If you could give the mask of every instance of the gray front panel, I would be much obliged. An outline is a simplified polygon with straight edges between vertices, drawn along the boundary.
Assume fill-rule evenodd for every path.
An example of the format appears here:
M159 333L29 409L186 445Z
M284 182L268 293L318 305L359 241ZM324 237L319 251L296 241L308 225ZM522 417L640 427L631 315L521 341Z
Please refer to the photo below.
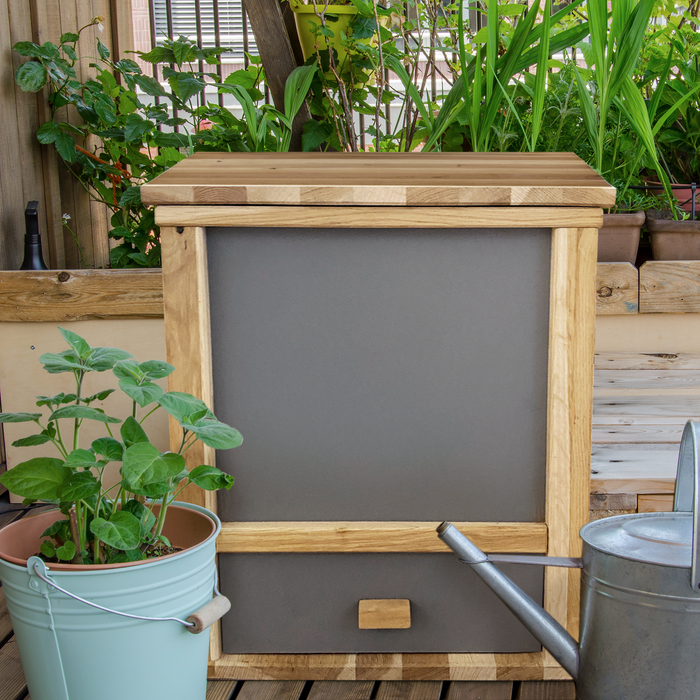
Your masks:
M462 564L451 554L220 554L219 561L223 594L231 599L232 609L223 619L223 649L225 653L300 653L499 652L506 653L540 651L540 645L467 565ZM408 598L411 602L412 624L410 629L390 630L359 630L358 625L358 601L367 598ZM498 566L536 600L542 602L543 575L541 566Z
M232 490L219 496L220 515L224 521L315 520L542 521L544 505L550 230L322 230L209 228L208 245L216 415L243 432L243 447L217 455L217 465L237 478Z

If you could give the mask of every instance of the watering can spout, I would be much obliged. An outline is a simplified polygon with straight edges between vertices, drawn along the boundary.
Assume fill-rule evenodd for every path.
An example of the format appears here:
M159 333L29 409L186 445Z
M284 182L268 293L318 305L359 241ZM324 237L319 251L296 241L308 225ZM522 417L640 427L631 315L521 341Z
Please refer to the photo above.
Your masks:
M517 586L494 565L488 556L477 547L451 523L443 522L437 529L439 538L456 553L461 561L470 565L474 571L493 591L575 680L578 676L579 664L579 647L573 637L548 613Z

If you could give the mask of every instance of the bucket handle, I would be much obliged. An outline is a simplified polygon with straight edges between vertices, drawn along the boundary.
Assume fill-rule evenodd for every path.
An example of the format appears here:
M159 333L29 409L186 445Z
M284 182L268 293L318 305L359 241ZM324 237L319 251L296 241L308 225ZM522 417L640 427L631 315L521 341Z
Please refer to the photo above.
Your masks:
M148 621L174 621L184 625L189 633L198 634L222 617L231 607L229 600L214 587L215 597L193 613L185 620L174 617L151 617L135 615L114 610L84 599L72 593L57 585L49 576L49 570L44 561L34 555L27 560L27 567L30 577L34 575L49 586L69 597L88 606L113 614L133 619ZM30 586L36 588L39 584L35 581L30 581Z
M674 511L687 512L693 512L692 562L691 567L691 584L694 591L700 590L700 423L689 421L685 425L681 439L678 462L674 503Z

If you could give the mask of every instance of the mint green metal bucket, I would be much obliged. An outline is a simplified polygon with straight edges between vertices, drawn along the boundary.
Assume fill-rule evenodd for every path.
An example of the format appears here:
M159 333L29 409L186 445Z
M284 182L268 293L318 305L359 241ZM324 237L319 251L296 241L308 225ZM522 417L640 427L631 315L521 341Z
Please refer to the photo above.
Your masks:
M33 700L185 700L205 700L209 636L208 628L198 635L190 633L185 619L212 599L216 581L216 538L221 528L220 520L209 511L194 504L177 504L200 512L215 521L215 532L203 542L178 554L132 566L84 571L58 571L47 565L49 580L70 593L101 606L127 614L155 618L177 618L181 621L147 621L120 616L91 607L71 598L44 582L29 566L25 567L0 559L0 574L30 695Z

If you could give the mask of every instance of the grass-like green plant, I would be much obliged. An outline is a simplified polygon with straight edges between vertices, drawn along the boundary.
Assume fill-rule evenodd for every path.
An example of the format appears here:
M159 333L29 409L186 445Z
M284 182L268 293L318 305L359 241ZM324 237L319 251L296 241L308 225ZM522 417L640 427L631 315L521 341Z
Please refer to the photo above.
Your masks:
M241 445L242 437L235 429L219 421L202 401L186 393L165 391L154 381L168 376L175 368L166 362L154 360L139 363L126 351L110 347L92 347L81 337L69 330L59 329L70 348L58 353L44 353L39 360L49 374L71 373L74 380L73 393L37 397L36 405L50 413L0 413L0 423L35 423L39 432L12 443L18 447L51 444L59 456L34 458L19 464L0 477L0 483L29 503L40 501L55 503L66 516L44 531L41 553L46 559L83 564L123 563L137 561L169 552L172 547L162 533L169 505L186 485L193 484L207 490L230 489L234 478L210 465L200 465L188 472L183 454L198 440L215 449L229 449ZM115 389L109 389L83 397L83 384L86 373L111 371L119 380L119 387L132 401L131 414L123 420L109 415L91 404L104 401ZM143 426L147 418L161 408L176 419L183 431L179 451L162 453L151 442ZM80 446L80 428L85 419L104 424L107 434L85 447ZM102 480L109 462L121 463L121 480L109 488Z

